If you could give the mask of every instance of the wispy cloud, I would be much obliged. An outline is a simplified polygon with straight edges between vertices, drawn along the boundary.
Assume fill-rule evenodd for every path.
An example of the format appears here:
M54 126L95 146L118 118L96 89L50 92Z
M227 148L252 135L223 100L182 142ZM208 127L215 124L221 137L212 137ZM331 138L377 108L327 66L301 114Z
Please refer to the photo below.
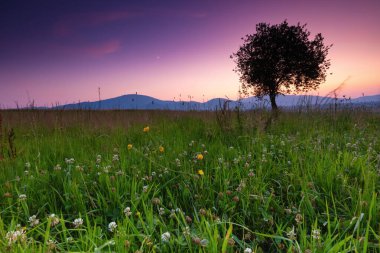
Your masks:
M95 11L89 12L79 13L68 15L62 18L53 25L53 35L60 37L65 37L71 35L80 29L85 28L102 25L131 18L140 15L140 13L123 10L117 11L113 10L111 11Z
M98 45L94 45L84 49L85 53L92 57L97 58L102 57L102 56L114 53L120 50L121 46L121 44L120 40L113 39L99 44Z

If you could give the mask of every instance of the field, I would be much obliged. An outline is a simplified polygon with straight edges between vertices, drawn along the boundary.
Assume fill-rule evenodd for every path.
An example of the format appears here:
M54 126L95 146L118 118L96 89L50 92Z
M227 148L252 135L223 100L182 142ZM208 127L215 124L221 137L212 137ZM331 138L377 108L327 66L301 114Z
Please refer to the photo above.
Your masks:
M238 112L185 112L143 111L62 111L16 110L0 112L2 116L0 144L0 252L246 252L380 252L380 117L378 113L362 110L291 112L281 112L276 117L265 111Z

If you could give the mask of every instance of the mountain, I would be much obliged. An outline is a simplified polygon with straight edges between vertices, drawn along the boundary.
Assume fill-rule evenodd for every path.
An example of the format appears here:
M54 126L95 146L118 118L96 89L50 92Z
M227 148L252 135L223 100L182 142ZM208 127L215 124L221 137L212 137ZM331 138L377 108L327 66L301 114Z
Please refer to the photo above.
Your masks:
M223 98L215 98L203 103L192 101L174 101L160 100L153 97L143 95L131 94L126 95L94 102L85 102L69 104L53 107L56 109L69 109L114 110L116 109L125 110L180 110L184 111L191 110L213 110L225 106L231 109L235 108L239 105L242 109L265 108L269 108L270 106L269 98L265 96L261 99L254 97L243 98L239 101L234 101ZM299 95L288 95L284 96L279 96L275 99L279 107L313 106L327 106L336 103L342 105L360 106L367 105L373 107L380 106L380 95L369 96L365 96L353 99L343 97L336 99L329 97Z

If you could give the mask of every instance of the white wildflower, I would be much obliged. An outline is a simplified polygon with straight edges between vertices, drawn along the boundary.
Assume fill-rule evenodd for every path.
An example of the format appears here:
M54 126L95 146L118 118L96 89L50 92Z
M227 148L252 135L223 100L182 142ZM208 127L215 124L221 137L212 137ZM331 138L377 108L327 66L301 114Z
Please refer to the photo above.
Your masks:
M97 164L101 163L102 157L101 155L97 155L96 160L96 161Z
M183 235L185 236L189 236L190 234L190 229L187 225L183 230Z
M48 219L50 219L51 223L49 224L53 227L57 225L58 224L59 224L60 221L58 217L53 213L49 215Z
M169 242L170 238L170 236L171 236L169 232L166 232L161 235L161 240L165 243Z
M16 230L17 231L13 231L7 232L7 233L5 237L8 242L9 247L12 244L18 242L16 241L25 242L27 238L25 233L25 229L23 228L20 229Z
M75 160L74 158L65 158L65 161L67 165L69 165L74 164Z
M130 207L126 207L124 210L124 214L129 217L130 215L131 217L132 213Z
M117 226L116 222L112 221L114 222L110 222L108 226L108 230L111 232L115 232L117 228Z
M296 240L297 233L296 235L294 225L292 229L293 230L291 230L287 233L287 237L291 240Z
M82 224L83 226L83 219L82 218L78 218L74 220L73 224L75 228L79 228Z
M316 229L312 230L312 231L311 235L313 239L319 240L320 238L320 230L319 229Z
M253 253L252 249L250 248L246 248L244 251L244 253Z
M26 200L27 199L27 195L25 194L20 194L18 198L20 199L18 200Z
M31 215L33 216L29 217L28 221L29 221L31 227L37 226L39 223L39 219L37 219L36 215Z
M114 162L120 161L119 160L119 155L118 154L114 154L112 160Z

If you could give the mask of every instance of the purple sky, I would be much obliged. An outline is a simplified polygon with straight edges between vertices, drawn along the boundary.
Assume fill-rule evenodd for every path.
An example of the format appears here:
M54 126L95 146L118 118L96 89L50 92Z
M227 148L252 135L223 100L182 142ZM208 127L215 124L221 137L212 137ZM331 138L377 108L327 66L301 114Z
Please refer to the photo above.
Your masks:
M330 51L331 66L329 72L333 73L315 94L325 95L347 79L339 95L355 96L380 94L380 28L380 0L342 1L323 0L319 1L242 0L230 1L215 0L169 1L21 1L11 1L1 1L0 7L0 107L24 106L33 99L37 105L61 104L80 101L97 100L100 86L102 99L135 92L168 100L188 100L191 95L193 100L203 101L216 97L236 98L239 85L238 75L232 70L236 64L228 57L240 47L242 36L255 32L255 25L260 22L279 23L286 19L290 24L307 23L308 30L314 35L320 32L325 38L326 44L334 44Z

